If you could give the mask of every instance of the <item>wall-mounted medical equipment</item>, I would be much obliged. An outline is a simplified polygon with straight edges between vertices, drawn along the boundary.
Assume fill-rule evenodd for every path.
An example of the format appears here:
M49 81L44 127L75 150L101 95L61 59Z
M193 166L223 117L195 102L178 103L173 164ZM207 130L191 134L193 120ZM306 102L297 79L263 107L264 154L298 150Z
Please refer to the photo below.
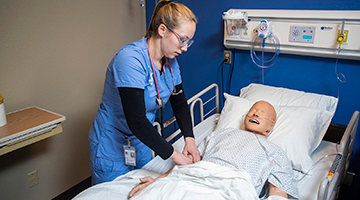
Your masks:
M271 32L276 33L280 44L281 53L295 54L302 55L325 57L336 57L346 59L360 60L360 40L357 38L360 34L360 11L346 10L347 11L333 10L268 10L236 9L229 9L223 16L225 26L224 33L224 44L226 48L232 48L248 50L252 48L252 40L254 36L258 34L258 27L262 20L266 20L271 23L272 28ZM274 47L270 45L273 41L271 40L266 40L264 50L267 51L273 51ZM237 12L242 14L243 18L237 16L241 22L234 26Z
M225 13L224 13L223 17L225 25L225 29L228 37L232 37L237 38L241 35L240 31L242 31L242 35L245 30L242 24L247 24L248 22L247 13L238 10L234 10L232 9Z
M254 64L259 67L264 69L273 66L276 62L278 55L280 51L280 43L278 38L274 32L272 30L272 22L265 19L264 19L262 20L261 20L255 32L257 32L258 33L253 36L251 43L250 51L250 55ZM269 49L273 48L273 55L268 59L265 58L265 46ZM256 49L261 49L261 56L258 56Z

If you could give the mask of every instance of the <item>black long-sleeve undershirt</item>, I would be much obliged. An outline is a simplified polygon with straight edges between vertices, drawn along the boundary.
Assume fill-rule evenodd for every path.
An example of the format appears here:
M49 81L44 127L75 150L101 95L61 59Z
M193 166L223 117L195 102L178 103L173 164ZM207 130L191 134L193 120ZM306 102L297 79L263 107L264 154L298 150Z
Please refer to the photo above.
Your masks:
M188 137L194 137L193 133L192 124L189 107L184 93L183 85L181 84L180 84L175 87L178 94L176 95L171 95L169 100L175 116L177 120L179 126L185 138Z
M124 87L118 87L126 120L128 125L130 129L137 138L146 145L158 154L161 158L165 159L169 158L172 154L174 150L171 144L167 143L165 139L161 137L155 129L147 118L146 113L144 97L144 91L143 89ZM184 92L177 94L170 97L170 102L176 118L184 136L185 137L193 137L192 124L189 110ZM182 84L176 85L176 91L184 90Z

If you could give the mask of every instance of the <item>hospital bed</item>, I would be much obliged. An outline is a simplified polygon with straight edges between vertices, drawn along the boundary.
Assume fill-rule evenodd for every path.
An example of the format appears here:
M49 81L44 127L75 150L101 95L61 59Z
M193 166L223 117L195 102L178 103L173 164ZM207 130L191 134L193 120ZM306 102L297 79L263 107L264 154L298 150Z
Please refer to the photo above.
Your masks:
M351 155L359 118L359 111L354 112L339 142L323 141L324 135L328 136L332 134L332 128L328 128L336 108L338 99L333 97L276 87L272 87L258 84L252 84L241 89L240 96L225 95L226 101L220 114L219 107L219 94L217 84L212 84L188 100L193 121L194 123L194 107L199 108L199 122L193 127L197 145L209 134L215 130L230 127L241 127L242 113L246 113L253 103L259 100L265 100L273 104L277 112L278 118L273 132L269 135L268 139L283 148L293 165L295 177L298 181L299 199L336 199L339 193L340 187L346 177ZM126 199L131 189L139 183L138 179L147 176L156 177L170 169L175 164L171 159L163 160L158 155L141 169L135 170L121 176L110 182L96 185L89 188L77 195L74 199ZM174 148L181 152L184 146L184 139L179 139L173 143ZM169 141L178 138L181 130L177 130L166 139ZM164 124L164 129L176 120L172 118Z

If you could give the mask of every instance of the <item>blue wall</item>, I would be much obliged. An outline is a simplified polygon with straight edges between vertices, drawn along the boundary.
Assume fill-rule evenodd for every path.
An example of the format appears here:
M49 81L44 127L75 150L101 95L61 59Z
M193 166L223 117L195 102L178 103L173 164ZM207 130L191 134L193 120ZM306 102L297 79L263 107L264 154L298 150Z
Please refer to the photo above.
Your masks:
M297 9L320 10L360 10L360 0L346 0L342 1L328 0L308 0L298 1L276 0L271 1L265 0L249 1L227 0L179 0L175 1L187 5L195 14L198 18L197 30L194 37L195 42L189 51L178 57L182 72L183 82L185 89L188 98L195 94L208 85L215 82L221 87L221 65L223 58L223 51L225 48L223 44L223 26L222 13L231 8L240 9ZM310 92L318 93L335 96L338 96L338 84L340 89L340 95L338 107L332 122L346 125L349 121L354 111L360 109L360 62L351 60L339 60L338 65L338 70L346 76L347 82L343 84L338 82L334 73L335 65L335 59L329 58L312 57L280 54L276 64L272 67L265 70L265 84L274 86L278 86ZM249 51L236 50L232 50L235 55L235 61L230 94L239 94L239 89L253 82L261 83L261 70L253 64L249 55ZM349 170L360 175L360 137L358 134L354 146L354 152ZM354 187L342 187L341 197L345 199L360 199L360 193L356 189L360 188L360 177L356 177ZM149 21L154 7L154 0L147 0L147 21ZM223 65L225 81L228 80L230 65Z

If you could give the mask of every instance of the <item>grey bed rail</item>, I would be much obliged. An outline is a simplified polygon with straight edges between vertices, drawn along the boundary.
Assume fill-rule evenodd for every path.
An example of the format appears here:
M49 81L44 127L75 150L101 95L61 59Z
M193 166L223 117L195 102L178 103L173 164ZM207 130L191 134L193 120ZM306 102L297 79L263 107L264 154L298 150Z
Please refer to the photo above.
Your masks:
M339 160L335 159L332 165L332 169L333 167L335 172L332 179L325 177L321 183L319 187L318 198L320 200L330 200L337 199L339 194L340 186L344 179L347 172L350 160L352 153L354 141L357 130L359 118L359 112L355 111L353 114L351 119L338 146L338 156Z
M200 116L200 122L202 121L210 114L214 111L219 114L219 89L217 84L213 83L189 99L187 102L190 107L190 112L193 126L195 126L194 123L194 107L197 102L199 102ZM205 105L211 102L215 100L215 106L211 107L209 111L208 112L204 114L204 109ZM176 137L176 136L182 132L179 128L177 131L176 131L166 138L166 141L169 141ZM163 126L165 128L176 121L176 117L172 117L172 118L164 123ZM204 100L204 97L201 96L209 92L213 91L214 89L214 95L213 95L208 99Z

